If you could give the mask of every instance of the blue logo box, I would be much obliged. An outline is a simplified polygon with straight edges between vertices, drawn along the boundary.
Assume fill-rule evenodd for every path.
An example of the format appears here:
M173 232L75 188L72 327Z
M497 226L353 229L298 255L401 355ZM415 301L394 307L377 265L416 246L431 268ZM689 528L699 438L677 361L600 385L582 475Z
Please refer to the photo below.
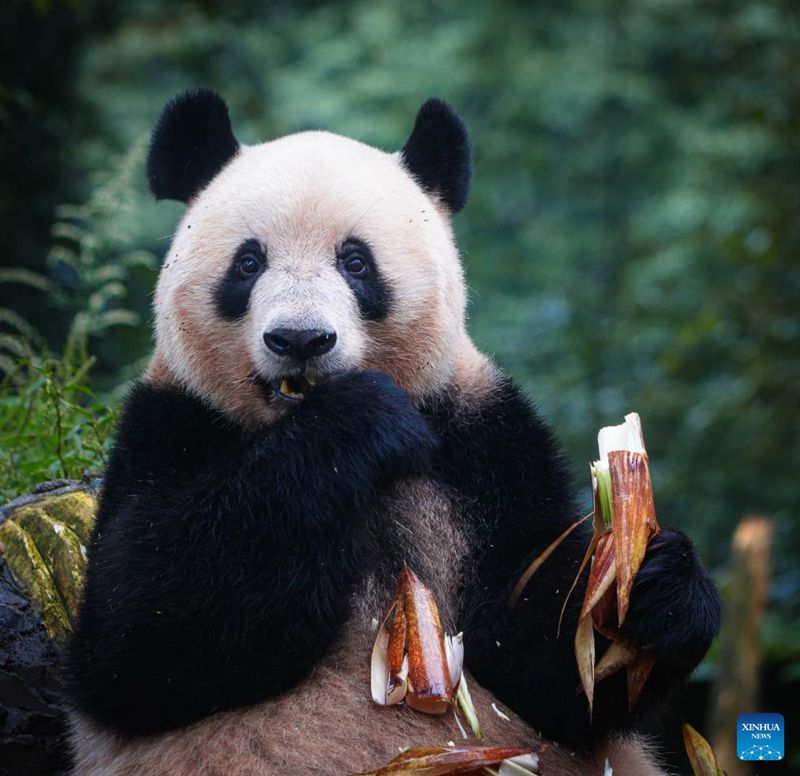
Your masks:
M738 716L737 723L737 752L739 760L750 761L775 761L783 759L785 752L784 737L785 729L783 715L771 713L752 713Z

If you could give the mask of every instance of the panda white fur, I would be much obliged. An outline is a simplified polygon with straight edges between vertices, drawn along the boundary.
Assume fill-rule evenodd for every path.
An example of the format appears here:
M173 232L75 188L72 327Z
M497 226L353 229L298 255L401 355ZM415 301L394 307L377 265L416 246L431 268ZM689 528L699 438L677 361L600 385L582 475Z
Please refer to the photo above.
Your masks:
M627 713L623 677L609 678L598 687L593 726L578 687L572 647L580 588L572 598L560 640L555 637L559 610L585 546L587 536L576 531L533 579L520 606L509 612L505 602L522 569L577 516L567 471L549 431L514 384L474 347L465 328L466 290L450 219L466 202L472 167L465 125L438 99L425 102L403 151L392 154L325 132L305 132L247 148L235 140L224 101L210 91L185 94L167 105L153 134L148 170L153 193L188 203L161 271L155 301L156 347L149 369L127 400L103 490L80 616L70 648L72 745L79 774L343 774L378 766L406 746L462 740L454 719L374 706L369 696L370 621L384 610L401 567L408 564L432 588L450 632L463 629L478 711L489 744L532 744L540 733L567 746L549 745L540 758L542 774L598 773L608 756L617 776L659 772L649 752L632 734L645 712ZM634 591L625 631L659 660L637 709L657 710L703 656L718 628L720 599L685 536L665 530L651 545ZM491 704L503 704L511 721L497 715Z

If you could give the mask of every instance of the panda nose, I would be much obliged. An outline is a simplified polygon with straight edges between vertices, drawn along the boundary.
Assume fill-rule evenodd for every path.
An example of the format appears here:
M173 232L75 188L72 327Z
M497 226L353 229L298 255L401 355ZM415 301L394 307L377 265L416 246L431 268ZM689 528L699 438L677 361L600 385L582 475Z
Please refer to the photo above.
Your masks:
M298 360L303 361L329 352L335 345L337 337L335 331L325 331L317 329L301 329L277 328L264 333L263 338L266 345L269 349L278 355L292 357Z

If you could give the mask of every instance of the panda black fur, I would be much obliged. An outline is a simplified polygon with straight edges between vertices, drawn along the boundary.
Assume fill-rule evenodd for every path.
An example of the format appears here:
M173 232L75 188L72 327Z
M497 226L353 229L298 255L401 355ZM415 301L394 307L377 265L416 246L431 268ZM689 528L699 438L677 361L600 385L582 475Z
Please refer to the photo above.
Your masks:
M442 742L459 737L451 722L371 705L368 696L369 619L379 614L404 563L415 569L434 590L451 630L464 628L467 666L477 680L476 701L493 743L526 743L536 736L521 720L499 721L489 705L496 696L547 737L587 751L613 754L615 774L648 772L650 760L640 746L615 737L639 721L628 715L620 676L599 685L592 729L578 683L571 646L581 589L573 595L560 639L555 636L560 608L587 543L586 534L576 530L534 577L515 611L506 608L509 591L527 563L577 517L568 472L551 434L516 387L475 350L464 331L464 283L448 220L467 200L471 160L466 129L449 107L435 99L423 105L405 149L395 157L325 133L305 133L248 150L235 141L224 102L212 92L195 92L169 103L154 133L148 169L154 195L187 201L190 205L163 268L156 300L157 347L150 369L128 398L105 482L78 625L70 649L74 745L78 770L87 773L166 772L342 773L379 764L405 745ZM717 592L684 536L665 530L651 545L636 583L625 631L660 660L638 707L657 709L703 657L719 626ZM261 342L263 315L297 297L288 319L314 322L313 333L291 348L336 344L318 355L275 356L285 345ZM552 747L542 761L558 773L591 773L597 764ZM298 361L307 360L302 401L286 395L278 364ZM249 189L272 185L250 203Z

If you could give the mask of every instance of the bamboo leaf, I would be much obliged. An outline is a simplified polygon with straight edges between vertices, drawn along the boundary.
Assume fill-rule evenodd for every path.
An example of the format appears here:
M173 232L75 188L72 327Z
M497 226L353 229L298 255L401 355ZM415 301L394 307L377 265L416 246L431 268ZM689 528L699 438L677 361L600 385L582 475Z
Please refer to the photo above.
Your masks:
M470 694L465 674L462 673L460 681L458 685L456 697L458 706L462 711L467 722L475 735L476 739L481 740L483 736L476 710Z
M520 578L510 596L508 606L513 609L527 584L541 566L560 545L574 530L588 519L594 513L589 513L573 523L565 530L541 553L534 559ZM585 558L585 562L592 556L590 551ZM577 575L579 577L583 568L583 564Z
M628 703L629 711L633 709L641 693L643 687L655 664L656 659L641 655L627 665L627 679Z
M685 748L693 770L694 776L724 776L724 772L718 764L710 744L697 730L686 722L683 726L683 736Z
M599 541L593 559L581 614L581 618L589 617L592 610L611 587L616 577L615 545L612 534L608 533L602 536Z
M536 754L535 750L519 748L489 747L421 747L408 750L378 769L359 773L354 776L441 776L474 773L485 767L499 765L507 760Z
M595 682L598 682L627 666L638 657L640 650L628 640L619 639L621 640L611 642L600 660L595 667Z
M587 616L579 619L575 639L574 646L580 680L584 692L588 700L590 716L592 712L593 702L593 694L595 679L594 675L595 665L595 648L594 631L591 618Z

